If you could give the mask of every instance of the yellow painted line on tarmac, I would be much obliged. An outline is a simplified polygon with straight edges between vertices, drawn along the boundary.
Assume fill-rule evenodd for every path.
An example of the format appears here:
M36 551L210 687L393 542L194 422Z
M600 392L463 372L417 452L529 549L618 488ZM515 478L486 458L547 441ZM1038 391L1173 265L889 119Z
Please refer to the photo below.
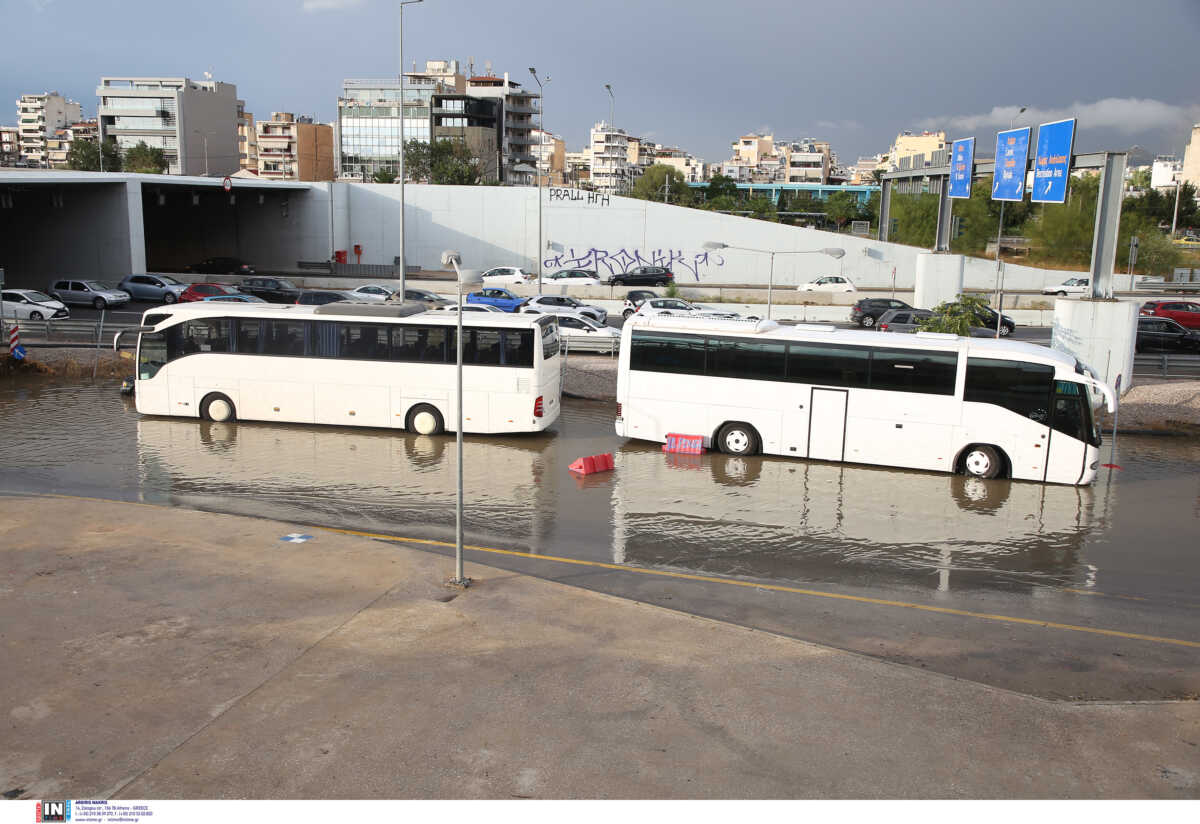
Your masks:
M711 583L881 606L885 606L1004 623L1024 625L1191 648L1200 648L1200 642L1018 617L941 607L923 604L814 590L775 584L758 583L728 578L633 566L464 544L464 549L514 557L668 578ZM408 543L453 548L455 543L432 539L416 538L335 527L313 526L322 531L398 543ZM123 504L166 509L175 508L167 505L61 494L46 494L41 497ZM1084 590L1062 590L1075 593L1091 592Z
M464 549L508 556L685 580L704 582L875 605L901 608L1006 623L1018 624L1200 649L1200 642L1068 624L996 614L985 613L893 600L851 595L772 584L757 583L728 578L633 566L464 544ZM453 548L454 543L430 539L422 539L332 527L317 527L325 531L400 543L413 543Z

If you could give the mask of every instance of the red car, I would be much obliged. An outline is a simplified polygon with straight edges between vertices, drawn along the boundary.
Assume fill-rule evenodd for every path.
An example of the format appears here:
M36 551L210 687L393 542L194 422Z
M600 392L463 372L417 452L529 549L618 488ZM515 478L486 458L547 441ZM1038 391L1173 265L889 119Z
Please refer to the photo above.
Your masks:
M1152 316L1169 318L1190 329L1200 329L1200 303L1178 299L1174 300L1156 300L1145 303L1139 312L1143 316Z
M229 284L207 283L193 283L179 297L180 302L200 301L208 297L219 295L235 295L240 294L239 290Z

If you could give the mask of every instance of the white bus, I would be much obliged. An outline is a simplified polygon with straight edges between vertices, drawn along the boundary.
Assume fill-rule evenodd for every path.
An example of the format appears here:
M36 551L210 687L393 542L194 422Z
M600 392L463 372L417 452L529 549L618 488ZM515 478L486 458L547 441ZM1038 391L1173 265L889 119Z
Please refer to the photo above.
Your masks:
M964 473L984 478L1000 477L1070 484L1090 484L1097 471L1100 434L1092 410L1104 400L1112 410L1112 392L1069 355L1034 344L928 333L909 335L835 329L831 326L782 327L772 321L705 320L655 317L628 322L623 331L618 374L616 433L621 436L663 442L669 433L703 435L705 445L733 454L767 454Z
M220 421L237 419L406 429L423 434L436 434L453 427L456 416L456 316L407 305L329 304L324 306L262 305L201 302L147 310L139 336L135 385L136 409L143 414L188 416ZM543 431L560 413L559 337L554 316L480 314L464 314L464 433L507 433Z

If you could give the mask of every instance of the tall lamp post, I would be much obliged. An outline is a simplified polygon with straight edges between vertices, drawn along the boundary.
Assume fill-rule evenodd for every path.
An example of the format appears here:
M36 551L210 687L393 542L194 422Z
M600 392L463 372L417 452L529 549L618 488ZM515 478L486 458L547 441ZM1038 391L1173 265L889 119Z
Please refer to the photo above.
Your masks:
M995 337L1000 338L1003 316L1003 272L1001 258L1001 241L1002 237L1004 213L1006 201L1001 200L1000 214L997 241L996 257L997 263L996 271L997 283L997 316ZM1027 110L1028 106L1022 106L1017 113L1010 118L1009 131L1013 129L1016 118ZM994 175L998 173L999 159L997 155ZM1024 176L1022 182L1022 198L1024 191ZM1022 170L1023 177L1026 171Z
M608 122L608 129L609 133L615 132L614 118L615 104L615 96L611 84L606 83L604 87L610 95L610 118ZM615 174L618 165L613 160L611 174ZM606 141L606 152L607 150L607 139ZM610 179L610 186L612 182Z
M455 251L448 250L442 253L442 266L452 266L457 276L458 304L456 314L456 431L457 472L456 477L456 531L455 574L449 583L455 586L468 587L471 580L465 576L463 554L464 530L463 518L464 500L463 477L463 343L463 286L479 284L482 280L480 271L460 268L461 256Z
M400 240L399 269L399 289L402 300L405 291L406 281L406 264L405 247L406 243L405 226L405 203L404 199L405 183L404 154L405 145L404 140L404 86L403 81L404 69L403 46L403 14L405 6L422 2L424 0L401 0L398 4L399 16L399 30L398 34L399 46L399 75L400 97L399 105L400 123L399 181Z
M738 246L714 241L710 241L703 244L703 248L710 251L725 249L730 249L770 254L770 261L768 291L767 318L770 319L772 314L774 263L776 254L823 254L835 259L840 259L845 256L845 249L838 247L831 247L812 250L790 251L777 251Z
M537 260L538 294L542 294L543 261L543 210L541 162L545 147L544 140L544 83L538 78L535 67L529 67L529 72L538 84L540 101L539 108L539 130L537 164L538 196L538 256ZM545 81L546 85L552 81L549 74ZM547 174L551 164L547 161Z

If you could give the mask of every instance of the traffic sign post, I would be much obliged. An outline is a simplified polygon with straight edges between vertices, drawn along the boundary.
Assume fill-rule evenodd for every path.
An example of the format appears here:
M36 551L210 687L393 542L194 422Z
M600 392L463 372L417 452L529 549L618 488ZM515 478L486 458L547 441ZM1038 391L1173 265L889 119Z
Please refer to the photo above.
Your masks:
M1072 155L1076 120L1068 119L1039 125L1037 146L1034 167L1034 181L1031 194L1031 201L1036 202L1061 204L1065 202Z
M992 199L1006 201L1023 201L1024 194L1030 135L1030 126L999 132L997 136L992 191Z
M948 198L969 198L971 194L972 176L974 157L975 137L956 140L952 143Z

